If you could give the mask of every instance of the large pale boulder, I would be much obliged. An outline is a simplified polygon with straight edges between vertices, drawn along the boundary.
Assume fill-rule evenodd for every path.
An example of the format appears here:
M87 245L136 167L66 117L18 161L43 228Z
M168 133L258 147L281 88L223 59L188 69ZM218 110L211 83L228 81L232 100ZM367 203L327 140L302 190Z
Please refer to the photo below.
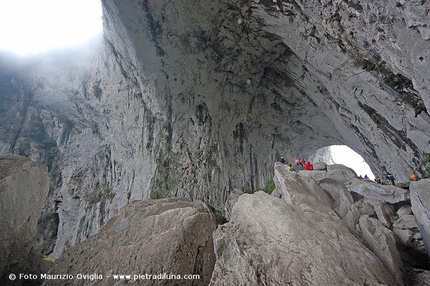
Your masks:
M355 178L351 182L351 183L348 187L350 191L357 193L363 196L368 200L374 202L385 202L393 204L395 203L408 201L410 199L409 195L409 191L395 186L377 184L366 180L362 180Z
M423 179L423 180L411 182L410 186L412 210L415 216L418 227L421 233L428 253L430 253L430 191L429 189L430 179Z
M393 278L378 258L352 235L348 229L331 207L331 202L323 190L309 180L296 174L290 174L275 164L275 184L284 199L279 199L261 192L241 195L233 208L230 222L219 227L214 233L215 252L217 260L210 285L366 285L395 285Z
M112 285L117 281L113 275L131 275L128 280L136 280L134 275L161 275L165 274L186 275L199 275L200 279L181 280L173 279L140 279L134 282L146 285L171 285L175 283L182 285L205 285L209 283L215 260L213 245L212 233L216 227L216 220L212 211L203 203L198 201L191 202L184 199L173 198L168 199L132 202L106 223L97 235L67 250L55 263L49 273L68 273L74 275L75 279L79 273L93 273L104 274L103 279L96 279L97 285ZM44 285L58 285L56 280L46 280ZM94 285L94 281L86 280L84 284ZM72 284L82 281L74 280Z
M332 165L327 165L327 173L326 178L328 178L345 183L348 183L353 179L357 177L357 175L354 170L341 164L336 164Z
M403 266L399 253L396 247L396 242L393 233L385 227L378 220L365 215L360 217L359 222L363 237L366 243L369 247L378 257L391 273L395 279L398 285L403 285L403 274L401 270Z
M37 222L49 188L49 179L47 168L24 157L18 156L0 156L0 240L0 285L9 285L10 281L8 277L10 273L32 273L39 274L46 270L46 266L38 249L36 237L37 233ZM32 282L17 279L14 285L22 285Z
M276 187L284 200L285 200L289 203L293 203L298 205L305 204L312 205L317 208L322 207L327 207L332 208L332 201L320 186L313 180L294 172L287 172L285 165L279 163L275 163L275 174L274 179Z

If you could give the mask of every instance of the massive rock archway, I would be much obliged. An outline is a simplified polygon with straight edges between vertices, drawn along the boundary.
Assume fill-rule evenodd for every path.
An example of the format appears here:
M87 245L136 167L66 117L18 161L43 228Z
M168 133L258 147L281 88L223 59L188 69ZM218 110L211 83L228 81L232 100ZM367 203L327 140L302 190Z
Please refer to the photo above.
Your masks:
M214 175L218 185L227 185L226 177L236 184L261 185L267 177L266 171L278 153L290 157L300 154L308 155L320 147L340 143L350 146L364 156L376 171L391 170L403 181L416 168L422 154L429 149L429 137L426 131L430 120L425 107L429 105L428 88L429 70L426 66L429 47L428 34L429 28L425 20L425 12L429 7L424 2L419 9L411 3L392 5L380 5L371 1L364 3L341 1L315 1L304 3L300 1L243 1L210 3L206 1L125 1L120 3L104 1L107 42L115 49L120 65L127 61L128 74L143 75L153 83L154 91L149 99L143 101L157 107L166 123L171 151L178 156L174 161L182 163L189 156L180 153L188 150L194 157L200 149L202 154L198 161L209 163L194 169L188 164L194 175L200 170L213 171L198 182L206 185ZM236 178L228 170L235 170Z

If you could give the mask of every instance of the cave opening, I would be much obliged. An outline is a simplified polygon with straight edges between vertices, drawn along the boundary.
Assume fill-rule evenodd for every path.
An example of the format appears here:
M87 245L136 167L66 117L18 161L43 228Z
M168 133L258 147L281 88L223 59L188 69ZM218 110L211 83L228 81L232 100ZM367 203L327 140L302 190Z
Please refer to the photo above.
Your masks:
M310 157L310 160L314 162L324 162L328 164L341 164L346 166L352 169L356 172L357 176L361 176L363 177L368 176L370 180L374 180L374 175L368 163L364 160L362 156L346 145L332 145L321 148L316 151L314 155Z

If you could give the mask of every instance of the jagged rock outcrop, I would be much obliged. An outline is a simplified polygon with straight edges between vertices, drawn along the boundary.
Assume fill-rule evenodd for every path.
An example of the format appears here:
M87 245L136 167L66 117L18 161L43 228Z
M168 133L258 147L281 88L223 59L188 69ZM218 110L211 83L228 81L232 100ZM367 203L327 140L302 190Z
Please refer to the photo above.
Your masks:
M376 255L381 261L389 271L396 281L398 285L404 285L403 280L403 274L401 270L403 266L400 256L399 252L396 247L396 244L394 236L392 232L381 224L378 220L371 218L367 216L361 216L359 220L360 226L364 240L369 247Z
M22 154L47 165L53 178L55 190L47 201L45 212L58 212L59 230L53 255L59 256L63 250L97 233L102 225L120 209L134 200L175 196L200 200L222 206L233 188L247 187L254 189L264 186L271 177L273 162L281 156L291 160L297 156L307 157L321 148L333 144L346 144L361 154L377 173L390 170L399 180L406 180L411 172L418 169L424 152L429 152L430 136L428 132L430 99L428 91L430 73L428 68L430 46L428 38L427 2L405 1L390 4L369 0L359 2L315 0L307 1L240 1L178 0L120 1L108 0L102 3L104 11L104 45L97 50L69 56L58 54L52 59L41 58L36 67L26 68L22 75L15 64L2 65L0 86L2 122L0 149L3 154Z
M377 184L373 182L368 181L354 178L351 183L348 187L350 190L363 196L369 201L382 203L385 202L393 204L410 200L409 190L402 189L398 187L394 186Z
M49 184L50 180L48 175L47 168L39 164L33 162L27 158L20 156L0 156L0 224L1 228L0 235L0 285L10 285L9 274L29 273L38 274L45 272L48 269L40 254L36 239L37 230L36 226L49 189ZM31 283L40 283L39 276L33 281L23 281L18 278L14 285L32 285Z
M171 285L177 283L181 285L208 285L215 262L212 234L217 225L214 213L203 202L191 202L184 199L171 198L160 200L138 201L129 204L106 223L97 235L67 250L50 270L49 274L67 273L73 275L72 283L82 283L82 285L91 285L96 281L98 285L112 285L116 283L129 283L122 280L132 280L128 282L149 285ZM172 279L173 275L200 275L200 279ZM88 278L79 280L78 274L97 274L92 281ZM52 280L46 279L43 285L58 285L58 280ZM129 275L132 277L119 279L113 275ZM149 279L147 275L159 275ZM135 278L135 275L143 275Z
M414 215L403 215L398 217L398 219L394 222L393 227L393 232L401 244L410 248L415 249L423 253L426 253L426 249L422 240L422 236L418 229L418 226Z
M380 222L389 229L390 229L392 225L395 218L394 208L393 205L387 204L389 203L384 203L372 202L372 205Z
M415 216L416 222L422 236L428 253L430 253L430 199L430 195L428 185L430 183L430 179L426 179L415 182L411 182L410 186L411 194L411 198L412 210Z
M214 233L215 251L217 260L210 285L300 285L304 284L311 285L395 285L394 280L376 256L365 247L353 236L328 204L324 203L327 196L322 189L304 183L308 178L288 173L278 164L275 168L275 181L278 189L282 190L284 199L279 199L261 192L241 195L233 208L230 222L219 227ZM290 182L300 187L300 194L292 188L285 188L288 184L279 185L278 182Z

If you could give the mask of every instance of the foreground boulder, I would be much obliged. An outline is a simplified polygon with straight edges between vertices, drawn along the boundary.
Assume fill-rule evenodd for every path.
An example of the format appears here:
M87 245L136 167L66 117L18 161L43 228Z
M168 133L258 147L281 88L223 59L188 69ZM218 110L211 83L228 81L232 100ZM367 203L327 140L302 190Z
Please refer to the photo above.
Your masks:
M290 174L281 165L275 164L275 183L283 199L268 195L263 192L241 195L232 210L230 222L219 227L214 233L215 252L217 260L210 285L381 285L396 285L393 278L378 258L353 236L331 207L331 202L323 190L307 184L299 176ZM296 187L285 188L292 185Z
M327 165L327 174L326 178L328 178L339 181L344 183L349 182L353 179L357 177L357 176L354 170L341 164L335 164L331 165Z
M140 285L208 285L215 261L212 234L216 227L216 220L212 211L203 202L191 202L184 199L171 198L169 199L134 202L126 206L116 215L106 223L98 234L66 251L50 270L50 274L67 273L73 275L74 283L105 285L113 285L121 280L125 283L136 283ZM172 276L163 276L161 275L199 275L200 279L179 280ZM103 275L93 277L93 280L76 280L81 273ZM43 285L58 285L56 280L46 280ZM154 276L150 279L143 276L147 275L160 275L161 277ZM121 277L116 275L131 275ZM145 275L139 277L134 275Z
M37 228L37 222L40 216L40 212L49 189L49 179L47 168L33 162L27 158L19 156L0 156L0 211L1 215L0 222L0 285L9 285L11 282L8 277L10 273L33 273L37 274L46 271L45 264L40 254L36 242ZM16 280L13 285L31 285L26 281Z

